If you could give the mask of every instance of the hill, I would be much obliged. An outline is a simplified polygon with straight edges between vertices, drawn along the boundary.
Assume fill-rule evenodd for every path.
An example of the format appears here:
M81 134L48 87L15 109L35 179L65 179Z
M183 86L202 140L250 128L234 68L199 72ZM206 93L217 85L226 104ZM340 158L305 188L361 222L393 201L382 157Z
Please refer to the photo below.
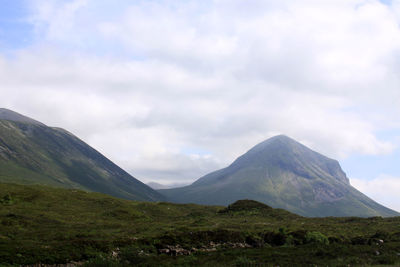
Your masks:
M38 184L69 188L75 188L104 193L123 198L137 200L156 201L165 199L162 195L136 179L120 168L97 151L69 132L60 128L53 128L17 113L6 109L0 109L0 182L27 184Z
M189 186L171 189L158 190L175 203L194 203L212 205L226 205L240 199L251 199L265 203L275 208L281 208L305 216L359 216L363 217L378 216L398 216L398 213L375 202L351 186L348 179L337 161L326 157L314 151L286 136L280 135L269 139L257 145L236 160L228 167L211 173L199 179Z
M238 201L226 207L183 204L140 202L121 199L98 193L93 193L72 189L55 188L35 185L26 186L0 183L0 266L8 265L17 266L31 264L85 264L84 266L276 266L369 266L375 264L400 264L400 234L399 229L400 217L394 218L306 218L281 210L277 210L261 203L249 200Z

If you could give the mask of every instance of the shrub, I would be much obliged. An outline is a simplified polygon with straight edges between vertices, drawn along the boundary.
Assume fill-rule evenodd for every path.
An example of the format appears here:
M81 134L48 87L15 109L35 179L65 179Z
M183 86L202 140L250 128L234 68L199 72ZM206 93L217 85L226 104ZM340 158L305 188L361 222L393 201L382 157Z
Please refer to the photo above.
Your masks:
M283 235L287 235L287 229L285 227L281 227L280 229L279 227L279 233L281 233Z
M12 205L14 202L10 194L5 195L1 200L0 198L0 203L6 205Z
M258 247L256 248L263 247L264 243L264 240L258 236L256 235L246 236L246 240L245 242L253 247Z
M365 237L357 236L358 237L353 237L351 240L351 244L356 245L366 245L370 243L370 239L369 239Z
M296 244L295 240L292 235L290 235L286 236L284 247L285 246L292 246Z
M264 241L269 244L273 246L281 246L285 244L286 240L286 235L283 234L279 232L280 233L273 232L269 232L264 235Z
M305 230L300 230L292 232L290 234L293 238L293 244L296 245L301 245L305 243L306 241L306 237L307 231Z
M383 239L383 240L387 239L390 235L389 233L383 230L379 230L371 237L374 238Z
M305 238L306 243L317 243L327 245L329 244L329 241L327 237L321 233L319 232L307 232Z

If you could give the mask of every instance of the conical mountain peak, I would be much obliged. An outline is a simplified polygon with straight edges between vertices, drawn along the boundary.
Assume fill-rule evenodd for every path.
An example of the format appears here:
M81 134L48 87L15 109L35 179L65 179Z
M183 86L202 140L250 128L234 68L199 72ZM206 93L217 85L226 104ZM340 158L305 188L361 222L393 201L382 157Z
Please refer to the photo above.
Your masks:
M277 141L284 142L298 142L288 136L283 134L279 134L281 135L277 135L270 138L265 141L275 142Z
M199 179L190 186L160 191L172 200L181 203L193 203L219 205L226 205L240 199L250 199L262 202L275 208L282 208L301 215L310 216L393 216L398 214L378 204L359 192L351 186L347 177L341 168L338 162L308 148L304 145L285 135L278 135L259 143L237 159L229 166L206 175Z
M285 135L279 135L272 137L262 142L255 146L247 152L258 152L264 150L272 149L276 149L277 147L289 149L296 147L300 147L301 146L306 148L305 146L293 139Z
M251 149L232 163L231 166L236 169L241 169L249 167L256 168L267 168L273 166L278 166L282 169L296 174L309 179L322 178L325 180L336 180L347 184L350 182L342 170L338 162L312 150L291 138L284 135L278 135L258 144Z

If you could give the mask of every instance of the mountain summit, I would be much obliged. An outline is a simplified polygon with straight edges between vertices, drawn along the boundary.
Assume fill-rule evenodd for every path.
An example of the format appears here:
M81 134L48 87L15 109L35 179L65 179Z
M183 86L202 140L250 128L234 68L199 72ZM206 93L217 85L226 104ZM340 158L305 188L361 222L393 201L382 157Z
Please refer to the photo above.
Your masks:
M189 186L174 189L158 190L171 200L180 203L194 203L216 205L227 205L239 199L251 199L265 203L275 208L282 208L304 216L359 216L363 217L376 216L396 216L400 214L378 204L351 186L348 179L337 161L324 156L310 149L298 142L284 135L280 135L271 138L257 145L238 158L228 167L211 173L199 179Z
M74 188L104 193L118 197L135 200L152 201L164 200L163 196L130 175L97 151L69 132L60 128L52 128L32 119L7 109L0 109L0 182L22 184L39 184L69 188Z

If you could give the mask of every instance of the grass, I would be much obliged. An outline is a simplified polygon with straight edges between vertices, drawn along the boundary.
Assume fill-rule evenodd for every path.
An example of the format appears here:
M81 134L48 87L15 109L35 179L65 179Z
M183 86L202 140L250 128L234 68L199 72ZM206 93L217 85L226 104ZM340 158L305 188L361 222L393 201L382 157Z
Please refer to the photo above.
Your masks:
M9 121L0 119L0 183L36 184L66 188L72 188L104 193L125 199L149 201L164 200L164 197L128 174L98 152L73 135L61 129L26 123Z
M0 187L0 265L14 265L43 263L54 264L73 262L83 263L87 266L127 266L133 264L147 266L161 265L168 266L217 266L255 266L263 264L267 266L302 266L324 265L332 266L393 265L400 264L400 218L359 218L355 217L339 218L306 218L253 201L243 200L226 207L187 204L181 205L162 202L153 203L123 200L97 193L89 193L74 189L63 189L41 186L25 186L2 183ZM177 245L186 251L193 251L188 255L173 256L159 253L161 249ZM239 244L247 246L240 249Z

